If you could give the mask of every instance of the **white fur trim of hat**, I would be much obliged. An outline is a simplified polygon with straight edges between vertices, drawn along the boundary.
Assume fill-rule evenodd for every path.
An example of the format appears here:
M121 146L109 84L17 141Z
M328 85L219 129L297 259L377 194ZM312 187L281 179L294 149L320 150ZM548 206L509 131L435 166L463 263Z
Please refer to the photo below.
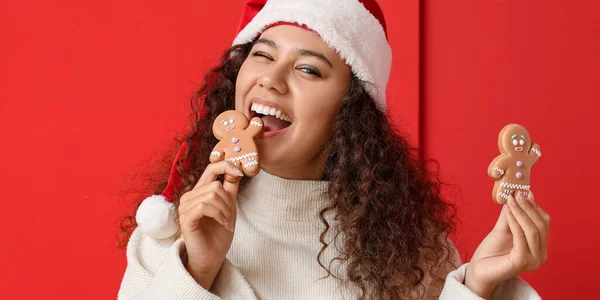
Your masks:
M386 89L391 70L392 54L384 29L379 20L358 0L268 0L256 15L238 34L232 45L244 44L253 41L267 26L281 21L296 23L304 25L317 32L330 47L338 51L340 57L346 61L358 78L371 83L376 86L367 85L363 86L376 102L378 108L384 112L386 108Z

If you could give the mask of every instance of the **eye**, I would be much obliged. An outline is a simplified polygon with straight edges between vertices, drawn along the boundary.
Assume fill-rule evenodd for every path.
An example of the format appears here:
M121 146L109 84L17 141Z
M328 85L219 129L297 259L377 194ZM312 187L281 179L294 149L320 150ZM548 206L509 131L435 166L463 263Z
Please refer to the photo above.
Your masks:
M230 117L229 123L232 123L230 124L234 123L234 118L232 117Z
M266 58L270 60L272 60L269 56L262 52L257 51L252 53L252 56L262 57Z
M518 141L517 140L513 140L513 145L516 145L514 146L518 145Z
M520 145L524 145L524 140L520 140L519 143Z
M222 120L221 123L226 126L227 124L228 126L228 122L226 120Z
M318 77L321 77L321 74L316 70L312 68L306 66L302 66L298 69L302 70L306 70L308 72L302 71L305 73L310 75L314 75Z

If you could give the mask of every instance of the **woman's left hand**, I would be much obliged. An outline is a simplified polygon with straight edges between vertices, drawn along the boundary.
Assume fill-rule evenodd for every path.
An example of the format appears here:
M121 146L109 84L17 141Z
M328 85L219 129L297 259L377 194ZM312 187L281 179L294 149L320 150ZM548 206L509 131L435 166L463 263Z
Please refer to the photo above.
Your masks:
M519 193L516 201L512 196L504 206L496 224L492 230L481 243L476 250L466 270L465 285L471 290L483 298L488 298L496 286L506 280L525 272L536 269L542 265L547 259L547 239L549 231L550 216L538 206L534 200L533 194L530 192L527 199Z

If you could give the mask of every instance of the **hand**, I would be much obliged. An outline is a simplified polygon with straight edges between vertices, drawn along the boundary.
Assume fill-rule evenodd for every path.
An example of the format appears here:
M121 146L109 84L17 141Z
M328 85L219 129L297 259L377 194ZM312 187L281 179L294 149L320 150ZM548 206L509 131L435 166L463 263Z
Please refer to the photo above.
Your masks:
M467 268L465 282L466 286L482 298L488 298L496 286L506 280L528 271L536 269L542 265L547 259L547 239L549 231L550 216L538 206L534 200L533 194L530 192L527 198L519 193L516 202L513 196L509 198L508 203L504 205L501 213L495 226L477 248Z
M180 199L180 204L178 208L180 225L184 239L188 259L185 267L195 280L206 289L210 288L219 271L232 242L237 213L236 202L239 185L239 180L234 182L228 181L220 182L216 180L218 175L224 174L240 179L243 174L231 161L222 161L208 166L193 189L182 195Z

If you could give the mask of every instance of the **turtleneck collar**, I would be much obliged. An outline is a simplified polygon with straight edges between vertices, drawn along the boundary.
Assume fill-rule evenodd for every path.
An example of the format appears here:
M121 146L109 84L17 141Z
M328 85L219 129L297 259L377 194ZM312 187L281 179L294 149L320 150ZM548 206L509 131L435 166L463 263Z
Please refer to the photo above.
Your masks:
M277 220L288 221L294 220L299 221L306 220L311 222L328 202L327 193L329 181L306 180L294 180L282 178L262 170L257 175L249 179L249 181L238 194L238 201L240 209L247 210L251 213L261 215L266 218Z

